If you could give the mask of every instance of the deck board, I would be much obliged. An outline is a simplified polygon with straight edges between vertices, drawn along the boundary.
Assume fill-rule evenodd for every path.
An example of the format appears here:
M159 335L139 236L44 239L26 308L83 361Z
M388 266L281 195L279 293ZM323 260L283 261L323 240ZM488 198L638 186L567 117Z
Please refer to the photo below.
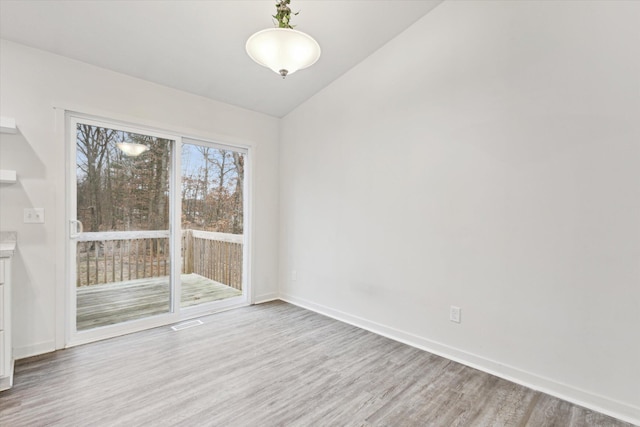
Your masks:
M83 330L124 322L169 312L169 302L170 298L168 276L135 280L99 285L81 287L77 289L77 330ZM196 274L182 274L181 279L182 284L181 301L181 307L186 307L242 295L241 291L222 284Z

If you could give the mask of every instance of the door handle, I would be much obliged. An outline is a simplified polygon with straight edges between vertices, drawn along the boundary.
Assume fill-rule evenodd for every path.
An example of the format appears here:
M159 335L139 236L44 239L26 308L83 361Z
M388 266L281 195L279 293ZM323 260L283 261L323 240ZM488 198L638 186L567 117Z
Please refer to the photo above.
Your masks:
M77 220L70 220L70 238L77 238L82 232L83 234L83 225L81 221Z

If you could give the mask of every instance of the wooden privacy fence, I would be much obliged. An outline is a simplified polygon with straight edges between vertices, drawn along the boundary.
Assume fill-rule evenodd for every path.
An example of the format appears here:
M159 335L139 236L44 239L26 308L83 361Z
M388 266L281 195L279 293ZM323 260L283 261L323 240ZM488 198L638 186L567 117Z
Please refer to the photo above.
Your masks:
M170 259L169 230L153 230L151 231L119 232L93 232L81 233L77 238L77 286L82 286L111 283L136 279L166 276L170 274ZM243 236L223 233L206 232L194 230L185 230L182 234L182 273L188 274L195 273L237 289L242 290L242 268Z

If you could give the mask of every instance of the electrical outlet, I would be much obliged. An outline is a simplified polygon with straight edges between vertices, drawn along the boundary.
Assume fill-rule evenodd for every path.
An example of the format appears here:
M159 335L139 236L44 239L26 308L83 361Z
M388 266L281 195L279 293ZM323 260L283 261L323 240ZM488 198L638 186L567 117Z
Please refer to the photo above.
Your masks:
M24 214L23 223L45 223L45 217L44 208L24 208Z
M451 322L460 323L461 321L461 308L456 306L450 306L450 315L449 317Z
M291 277L292 281L296 281L297 279L297 272L296 270L292 270L291 273Z

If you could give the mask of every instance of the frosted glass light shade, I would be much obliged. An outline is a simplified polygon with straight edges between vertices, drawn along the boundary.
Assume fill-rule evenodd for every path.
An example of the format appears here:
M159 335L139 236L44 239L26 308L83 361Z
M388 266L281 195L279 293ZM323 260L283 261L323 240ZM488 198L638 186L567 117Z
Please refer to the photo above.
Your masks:
M133 157L138 156L143 153L149 150L149 147L145 145L137 143L116 143L117 148L121 150L125 155Z
M248 40L246 44L246 50L248 54L253 60L259 64L269 68L284 77L298 70L303 69L312 65L319 59L321 52L319 44L310 36L297 30L281 28L271 28L254 33Z

